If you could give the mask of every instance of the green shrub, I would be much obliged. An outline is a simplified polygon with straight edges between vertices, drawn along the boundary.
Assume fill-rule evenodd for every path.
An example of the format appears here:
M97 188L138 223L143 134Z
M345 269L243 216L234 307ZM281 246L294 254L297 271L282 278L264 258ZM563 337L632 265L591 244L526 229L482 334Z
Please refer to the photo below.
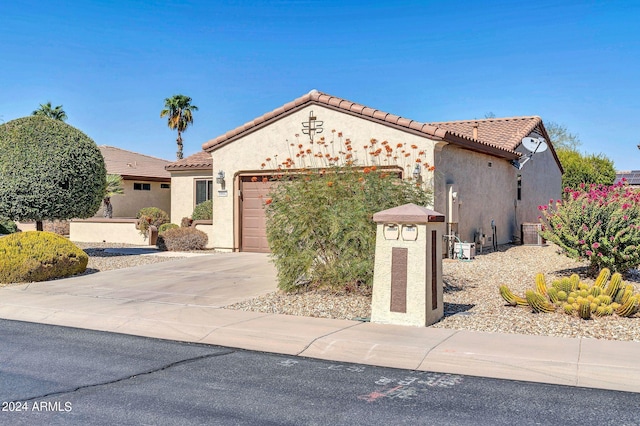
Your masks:
M269 197L265 200L267 219L267 238L278 273L279 286L282 290L291 291L306 283L332 287L338 290L360 285L371 286L373 278L376 226L372 219L373 214L379 211L409 203L425 206L431 202L431 193L415 181L399 179L396 174L370 167L363 170L347 165L294 175L284 175L280 182L273 185Z
M8 283L42 281L74 275L85 271L88 261L88 257L86 253L65 238L54 233L37 231L28 231L13 234L0 238L0 283Z
M164 211L158 208L154 207L147 207L142 209L138 212L136 217L138 220L138 228L141 234L146 236L148 233L149 226L152 225L159 229L161 225L170 222L169 215Z
M202 250L206 247L208 240L207 234L194 228L177 227L177 228L167 230L158 236L157 242L157 246L160 250L177 251Z
M34 220L38 222L57 219L87 218L93 216L99 209L104 193L106 178L104 159L95 142L79 130L61 121L42 116L29 116L0 124L0 216L16 220Z
M191 217L194 220L212 220L212 214L213 200L208 200L199 204L195 207Z
M180 228L179 227L179 226L175 224L171 223L164 223L166 224L162 224L158 229L158 233L161 234L170 229Z
M0 218L0 234L11 234L17 232L18 229L16 223L8 219L2 218Z

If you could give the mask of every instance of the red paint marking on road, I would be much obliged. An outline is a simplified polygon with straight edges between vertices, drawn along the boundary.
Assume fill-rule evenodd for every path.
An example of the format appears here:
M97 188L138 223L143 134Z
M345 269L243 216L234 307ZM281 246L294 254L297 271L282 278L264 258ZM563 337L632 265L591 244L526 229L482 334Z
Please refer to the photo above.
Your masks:
M375 391L367 395L364 395L358 396L358 399L363 400L367 402L374 402L378 400L379 399L386 397L390 394L402 388L404 386L397 386L388 390L376 391Z

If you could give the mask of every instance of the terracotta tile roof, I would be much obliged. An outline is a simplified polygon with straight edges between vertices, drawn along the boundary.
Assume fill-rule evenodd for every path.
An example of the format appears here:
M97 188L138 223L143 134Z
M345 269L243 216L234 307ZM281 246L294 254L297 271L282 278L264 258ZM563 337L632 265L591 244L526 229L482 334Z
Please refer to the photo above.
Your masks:
M499 146L507 150L515 150L523 138L536 129L540 132L542 120L537 116L530 116L526 117L496 118L489 119L443 122L435 122L430 124L465 137L474 139L488 143L492 145Z
M201 151L178 161L169 164L164 168L169 171L197 170L206 170L211 172L213 164L211 154L205 151Z
M170 174L165 170L165 166L169 164L169 161L114 147L102 145L98 146L105 160L105 164L108 174L119 174L125 179L140 179L170 181Z
M518 159L521 155L514 150L515 133L526 133L522 129L518 132L511 131L509 142L505 142L495 136L489 141L481 139L474 139L472 134L463 133L462 125L459 129L443 125L424 123L394 115L320 92L314 89L311 92L226 133L203 144L203 150L211 152L233 141L265 126L272 120L289 114L310 104L316 104L331 108L372 121L437 140L442 140L469 149L507 159ZM510 124L530 125L537 119L541 123L540 118L525 117L522 121L515 119L507 119L514 121ZM487 136L498 132L489 133L487 128Z

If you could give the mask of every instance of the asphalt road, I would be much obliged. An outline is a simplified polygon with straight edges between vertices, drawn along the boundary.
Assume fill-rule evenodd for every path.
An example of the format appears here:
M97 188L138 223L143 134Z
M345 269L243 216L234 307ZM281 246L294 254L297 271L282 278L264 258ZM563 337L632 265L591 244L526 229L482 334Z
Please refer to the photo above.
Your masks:
M374 425L378 424L445 425L570 425L575 424L640 425L640 394L491 379L348 364L240 350L12 321L0 320L0 425Z

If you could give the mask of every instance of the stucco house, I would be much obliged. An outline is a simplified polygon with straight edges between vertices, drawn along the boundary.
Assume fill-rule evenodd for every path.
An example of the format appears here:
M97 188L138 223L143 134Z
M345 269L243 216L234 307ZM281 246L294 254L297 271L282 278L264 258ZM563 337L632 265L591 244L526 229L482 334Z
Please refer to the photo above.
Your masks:
M424 155L424 163L435 166L435 170L414 164L401 165L398 170L405 177L415 175L435 193L433 209L446 215L449 233L455 233L460 240L491 245L494 233L498 244L507 243L520 235L520 226L524 223L537 221L539 205L560 197L562 168L553 148L537 153L526 163L522 160L529 151L522 146L523 137L549 138L541 119L536 116L430 123L408 119L314 90L309 93L203 144L203 151L210 155L211 173L196 174L205 171L205 162L193 175L179 196L177 184L183 176L177 173L188 173L188 166L171 165L174 203L172 214L183 215L176 207L178 196L189 209L195 204L193 178L211 179L211 195L213 199L213 227L210 237L212 246L220 250L265 252L269 250L265 234L264 199L269 190L269 178L279 173L276 164L291 156L291 147L299 143L319 142L323 136L327 144L349 139L352 157L363 165L370 159L372 137L393 147L401 146Z
M165 166L166 171L171 175L171 210L170 215L172 223L179 224L181 223L182 218L191 216L195 206L200 203L209 200L213 197L212 159L209 153L201 151L178 161L169 164Z
M116 174L122 176L124 189L124 194L113 196L111 200L113 208L113 218L134 218L141 208L150 207L157 207L167 212L171 210L171 175L164 167L172 162L165 160L110 146L102 145L99 148L104 158L107 174ZM103 218L103 205L95 216Z

